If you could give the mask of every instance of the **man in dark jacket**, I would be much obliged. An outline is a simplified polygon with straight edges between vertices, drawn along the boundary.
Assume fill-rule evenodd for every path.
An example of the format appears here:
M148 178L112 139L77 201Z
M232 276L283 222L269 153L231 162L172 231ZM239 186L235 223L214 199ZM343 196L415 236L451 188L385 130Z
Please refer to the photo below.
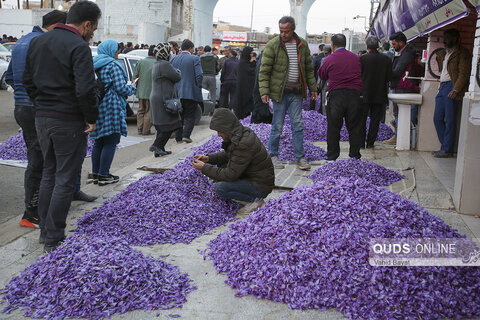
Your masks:
M201 63L203 74L203 78L202 87L207 90L208 90L210 94L210 100L215 106L216 102L216 76L219 71L218 58L211 51L211 47L208 45L203 48L205 53L200 56Z
M401 31L393 34L390 38L393 47L397 53L393 60L391 85L390 86L393 90L394 93L418 93L419 89L418 85L410 79L406 79L407 72L409 77L416 76L415 69L415 53L414 49L407 45L407 38ZM416 124L416 120L419 106L411 104L411 122ZM393 105L394 122L394 126L396 129L398 118L398 106L395 102ZM396 144L396 136L384 142L387 144Z
M27 158L28 164L25 173L24 185L25 191L25 211L20 223L21 226L28 227L39 227L38 206L38 193L42 174L43 164L43 158L37 136L35 125L35 112L34 107L23 85L23 78L27 53L31 40L45 32L52 30L56 23L66 23L67 13L56 10L54 10L42 16L42 27L35 26L31 32L18 40L12 52L12 58L7 71L6 78L6 82L14 88L15 108L14 113L16 121L22 129L23 136L27 149ZM97 199L82 192L79 187L74 195L74 199L86 201L92 201Z
M43 174L39 192L40 242L45 244L44 248L47 253L54 250L64 238L65 221L71 204L76 180L86 153L87 135L95 129L95 122L98 116L97 103L97 90L91 53L88 43L97 27L101 12L97 4L89 1L81 1L74 4L69 10L66 24L57 23L55 29L32 40L27 55L23 83L36 109L36 129L44 161Z
M264 199L272 191L275 181L275 176L272 161L263 144L252 130L241 125L237 118L230 110L223 108L215 109L210 125L210 129L217 131L219 136L223 139L222 147L224 151L206 155L196 155L193 166L211 179L218 181L215 185L215 191L219 197L245 202L245 206L238 211L239 214L247 214L264 205Z
M267 43L263 53L259 76L259 88L263 103L268 103L271 97L273 104L273 113L272 128L269 140L269 152L275 167L280 169L285 166L278 160L278 150L285 117L288 111L292 129L292 138L297 168L301 170L308 170L312 167L305 159L305 153L303 143L304 132L303 128L302 107L301 109L302 99L307 99L307 86L310 91L312 101L318 97L315 79L313 72L313 65L308 43L295 33L295 21L293 17L285 16L279 20L280 35L273 38Z
M190 144L192 141L191 136L195 123L195 114L197 109L198 103L203 101L202 92L201 93L203 78L203 74L201 66L200 58L194 54L194 43L186 38L181 45L182 52L176 56L172 58L171 63L173 66L181 71L182 77L180 81L175 85L178 90L178 95L181 100L183 110L182 115L183 127L176 131L176 139L177 143L185 142Z
M471 54L467 49L460 45L460 35L457 29L449 29L444 32L444 39L445 49L437 53L437 61L441 74L440 79L441 85L436 98L434 117L434 122L438 138L441 144L441 149L433 153L434 157L441 158L447 158L453 156L456 134L456 115L458 106L460 105L464 95L468 88L471 65Z
M235 55L235 52L232 52L231 48L227 47L225 49L225 57L228 57L224 62L222 67L222 71L220 79L221 83L220 94L220 107L225 108L233 109L233 103L236 99L236 91L238 71L238 60Z
M374 37L367 37L366 44L368 53L361 56L360 59L362 70L362 82L363 88L362 92L363 100L363 116L361 133L363 137L362 144L364 147L366 141L366 148L373 148L375 142L378 134L379 125L382 117L383 111L388 101L388 84L391 78L392 70L392 65L391 61L387 55L378 52L378 39ZM370 114L370 123L368 135L365 140L366 130L366 122L368 114Z
M320 69L322 60L325 56L323 49L325 46L324 44L320 44L318 48L319 50L318 55L313 58L313 63L315 80L317 84L317 93L320 94L320 89L318 77L318 70ZM310 110L315 110L316 102L315 100L311 100L310 105Z
M332 38L332 54L326 57L319 71L319 78L324 81L328 81L328 98L326 110L327 114L327 161L334 161L340 156L340 134L344 121L349 134L349 142L350 144L349 157L361 159L360 149L364 140L362 141L363 135L361 134L363 113L360 102L360 97L362 89L361 66L359 58L357 55L345 49L346 43L346 37L342 34L335 34Z

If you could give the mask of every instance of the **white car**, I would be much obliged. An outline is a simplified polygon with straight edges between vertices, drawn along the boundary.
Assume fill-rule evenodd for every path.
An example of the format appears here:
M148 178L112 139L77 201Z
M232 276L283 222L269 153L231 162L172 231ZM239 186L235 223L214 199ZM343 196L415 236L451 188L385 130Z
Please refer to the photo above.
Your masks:
M0 61L10 62L11 58L11 51L10 51L1 44L0 45Z
M127 53L128 55L132 55L139 56L144 58L148 56L148 49L136 49Z
M0 89L4 90L7 89L7 84L5 81L6 74L8 67L9 63L3 60L0 60Z

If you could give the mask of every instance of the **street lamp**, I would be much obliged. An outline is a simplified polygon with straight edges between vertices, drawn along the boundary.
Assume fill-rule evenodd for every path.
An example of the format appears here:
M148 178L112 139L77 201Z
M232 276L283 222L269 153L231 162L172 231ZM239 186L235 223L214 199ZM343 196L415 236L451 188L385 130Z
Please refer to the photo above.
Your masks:
M355 20L356 19L364 19L364 27L365 31L369 32L368 31L368 30L366 26L366 18L367 20L366 16L362 16L358 15L352 18Z

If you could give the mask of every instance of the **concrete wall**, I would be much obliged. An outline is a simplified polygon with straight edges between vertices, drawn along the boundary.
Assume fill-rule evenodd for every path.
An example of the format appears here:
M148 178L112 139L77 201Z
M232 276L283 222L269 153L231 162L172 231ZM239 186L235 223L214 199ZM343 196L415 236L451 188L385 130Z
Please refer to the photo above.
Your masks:
M0 26L1 34L11 35L18 38L32 31L34 25L33 16L33 9L28 10L2 9L0 9Z

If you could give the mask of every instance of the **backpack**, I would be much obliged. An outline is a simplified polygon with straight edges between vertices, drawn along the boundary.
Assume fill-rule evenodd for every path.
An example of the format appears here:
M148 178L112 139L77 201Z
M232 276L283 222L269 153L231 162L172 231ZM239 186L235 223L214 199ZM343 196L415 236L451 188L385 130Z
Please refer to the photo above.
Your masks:
M100 72L102 68L99 69L94 71L97 77L96 80L97 91L98 105L100 105L107 91L104 83L101 78Z

